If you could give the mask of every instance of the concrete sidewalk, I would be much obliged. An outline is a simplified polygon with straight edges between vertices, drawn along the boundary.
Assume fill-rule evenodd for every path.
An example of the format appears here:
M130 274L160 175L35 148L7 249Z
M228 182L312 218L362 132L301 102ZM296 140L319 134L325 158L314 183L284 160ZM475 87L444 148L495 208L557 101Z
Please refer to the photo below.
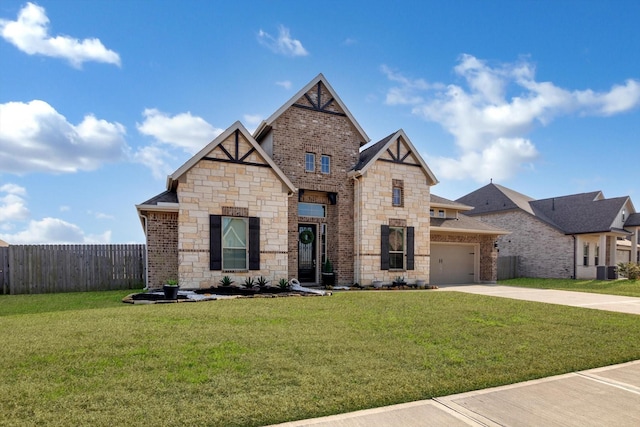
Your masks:
M640 426L640 360L631 362L503 386L431 399L319 418L278 424L282 427L372 427L395 426L411 427L426 426L460 427L469 426L508 426L583 427L598 426L635 427ZM520 288L497 285L442 286L439 291L454 291L612 311L635 314L640 314L640 298L566 291ZM640 346L639 337L628 337L637 341Z
M454 291L484 295L516 299L595 309L634 314L640 314L640 298L592 293L556 290L524 288L499 285L444 285L440 287L439 291Z
M598 426L635 427L640 426L640 360L628 363L567 374L499 387L470 392L427 400L313 419L277 424L282 427L369 427L400 426L407 427L430 426L434 427L497 426L594 427Z

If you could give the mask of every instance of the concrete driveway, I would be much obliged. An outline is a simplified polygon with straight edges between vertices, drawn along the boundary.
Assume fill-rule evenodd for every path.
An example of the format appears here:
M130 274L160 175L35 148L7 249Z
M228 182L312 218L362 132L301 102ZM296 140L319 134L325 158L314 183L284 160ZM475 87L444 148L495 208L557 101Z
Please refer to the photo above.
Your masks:
M581 292L543 289L536 289L506 286L500 285L468 285L442 285L438 291L454 291L500 297L556 304L634 314L640 314L640 298Z

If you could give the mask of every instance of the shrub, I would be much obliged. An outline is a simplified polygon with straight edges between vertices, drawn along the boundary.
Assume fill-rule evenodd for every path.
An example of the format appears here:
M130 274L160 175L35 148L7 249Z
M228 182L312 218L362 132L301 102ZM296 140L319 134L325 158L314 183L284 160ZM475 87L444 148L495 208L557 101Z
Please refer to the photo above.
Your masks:
M636 263L631 262L623 263L622 262L618 264L618 270L620 274L630 280L637 280L640 276L640 265Z

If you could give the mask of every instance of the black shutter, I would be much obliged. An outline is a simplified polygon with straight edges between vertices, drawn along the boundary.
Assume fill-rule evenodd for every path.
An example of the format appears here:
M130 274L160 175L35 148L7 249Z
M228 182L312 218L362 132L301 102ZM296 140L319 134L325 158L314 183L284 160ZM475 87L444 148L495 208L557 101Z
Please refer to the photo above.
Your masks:
M406 254L407 258L406 267L407 270L414 270L414 227L407 227L406 246L407 244L406 250Z
M389 270L390 261L389 256L389 225L381 225L381 270Z
M210 215L210 270L222 270L222 237L221 239L222 217L219 215Z
M249 270L260 270L260 218L256 217L250 217L249 220Z

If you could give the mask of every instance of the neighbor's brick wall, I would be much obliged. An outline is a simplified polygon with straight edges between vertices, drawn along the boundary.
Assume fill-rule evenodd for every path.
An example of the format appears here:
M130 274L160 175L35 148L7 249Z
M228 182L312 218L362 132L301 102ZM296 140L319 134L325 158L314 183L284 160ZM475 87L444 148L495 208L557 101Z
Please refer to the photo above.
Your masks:
M148 267L148 281L147 286L150 288L160 288L167 280L178 279L178 212L142 212L147 218L147 245Z
M473 216L474 218L509 231L511 234L499 237L498 242L499 256L519 256L518 273L521 277L556 278L569 278L573 276L574 246L572 237L563 234L526 213L521 211L510 211L510 212Z
M477 280L482 283L495 283L497 280L497 259L498 253L493 246L498 236L497 235L461 234L453 234L435 233L432 227L431 243L455 243L476 244L480 252L477 258L479 260L478 273L479 275Z
M177 191L180 202L179 223L179 278L181 285L187 288L206 288L217 284L223 276L228 275L237 283L242 283L246 277L264 276L275 283L281 278L287 278L287 241L285 237L287 232L288 189L270 167L264 167L224 162L201 160L181 178ZM209 270L210 255L209 222L209 215L222 215L223 207L246 208L249 216L260 217L260 271L235 272L213 271ZM222 144L230 154L235 152L235 137L233 134ZM240 155L247 153L252 147L240 133ZM264 165L265 161L255 151L245 161ZM219 147L206 156L225 159L228 158Z
M337 192L337 205L327 205L327 255L333 264L339 284L353 284L353 242L354 236L353 203L353 183L346 173L355 166L359 158L360 136L347 117L292 106L278 117L272 125L271 137L273 141L273 160L293 183L296 188L323 193L326 201L326 193ZM315 219L298 218L298 194L289 200L288 221L288 248L289 252L288 267L289 277L297 277L298 267L298 222L319 222ZM305 172L305 152L315 153L316 159L315 172ZM322 154L331 156L331 174L322 174L320 170L320 159ZM322 85L321 98L322 105L332 97ZM317 88L313 87L308 93L313 100L317 100ZM327 109L337 112L342 112L334 101ZM312 105L303 97L296 102L305 105Z
M369 286L374 279L389 283L399 276L403 276L410 283L420 280L429 281L430 255L429 208L430 188L422 168L377 160L359 180L356 190L358 205L356 209L356 224L359 225L354 242L355 251L360 257L356 263L359 267L358 279L360 284ZM415 269L403 271L380 269L381 248L381 225L389 225L390 219L406 220L406 226L413 226L415 230ZM399 207L392 206L392 188L394 179L404 180L403 206ZM410 157L405 162L416 162ZM388 158L385 152L380 158Z

